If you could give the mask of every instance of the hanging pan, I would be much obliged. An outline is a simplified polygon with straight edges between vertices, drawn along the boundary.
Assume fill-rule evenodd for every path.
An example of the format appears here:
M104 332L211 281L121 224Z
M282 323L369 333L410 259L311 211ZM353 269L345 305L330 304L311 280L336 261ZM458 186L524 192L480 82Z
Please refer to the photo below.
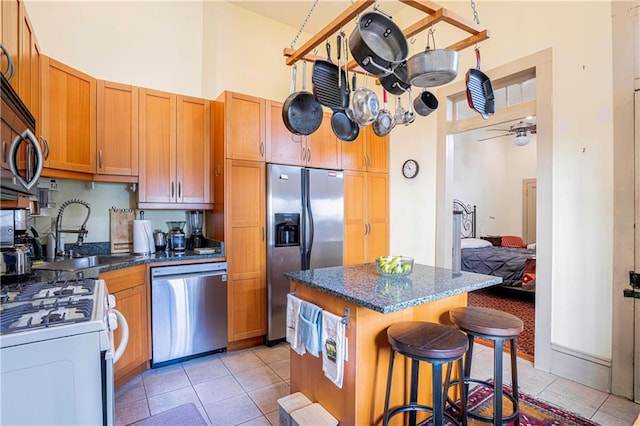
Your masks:
M472 68L468 70L465 79L467 88L466 93L469 107L476 111L485 119L494 114L495 110L495 100L491 81L487 75L480 70L480 66L481 60L479 48L475 48L477 63L477 68Z
M333 131L337 138L345 142L353 142L359 135L359 125L352 118L349 114L353 115L352 111L348 108L344 109L334 109L331 121L331 126ZM353 87L356 83L355 78L355 71L353 74ZM348 85L347 87L346 91L349 91Z
M323 105L333 109L344 109L348 107L349 103L348 93L343 89L346 85L346 76L337 64L333 63L331 59L330 43L326 41L327 56L327 60L315 60L312 74L313 94L316 100Z
M291 93L284 102L282 112L283 120L285 125L290 132L296 135L308 135L314 132L320 127L323 117L323 113L321 104L317 102L312 94L306 91L306 60L303 64L303 76L302 91L296 93L295 89L297 65L293 65L293 74L291 86Z

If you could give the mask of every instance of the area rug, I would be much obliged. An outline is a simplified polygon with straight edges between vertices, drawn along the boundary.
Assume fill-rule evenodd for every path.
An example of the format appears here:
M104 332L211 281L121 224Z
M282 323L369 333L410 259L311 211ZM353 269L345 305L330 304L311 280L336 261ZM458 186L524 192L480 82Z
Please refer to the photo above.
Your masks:
M519 405L520 409L519 426L600 426L599 424L575 414L520 392L519 395ZM493 389L488 387L477 387L471 390L468 401L468 410L477 414L490 417L493 411ZM505 397L503 399L503 409L506 415L512 413L512 402ZM468 424L471 426L486 426L487 422L481 422L477 420L469 418ZM420 423L420 426L426 426L432 424L429 419ZM511 392L511 387L504 386L505 391ZM507 423L508 426L514 426L516 422ZM445 425L452 425L449 421L445 420ZM453 411L448 408L448 412L453 415Z
M188 403L157 414L132 424L131 426L206 426L207 422L203 418L194 403Z
M528 294L516 293L507 289L497 288L490 288L468 292L468 305L495 309L515 315L523 321L524 325L524 329L517 339L518 354L524 358L529 360L533 360L535 348L535 306L533 294Z

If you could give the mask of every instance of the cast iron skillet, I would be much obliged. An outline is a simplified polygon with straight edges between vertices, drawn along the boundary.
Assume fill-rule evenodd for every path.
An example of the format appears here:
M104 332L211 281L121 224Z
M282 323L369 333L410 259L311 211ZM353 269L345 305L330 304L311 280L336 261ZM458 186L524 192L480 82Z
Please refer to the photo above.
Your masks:
M303 64L303 80L302 91L295 93L295 85L297 69L296 65L293 66L293 75L291 87L291 93L284 102L282 112L283 120L285 125L290 132L296 135L308 135L314 132L320 127L323 117L323 113L321 104L317 102L313 95L306 91L306 61Z
M481 114L484 119L486 119L495 112L495 100L491 82L488 76L480 70L480 51L476 47L477 68L473 68L469 69L465 77L467 89L466 93L469 107Z

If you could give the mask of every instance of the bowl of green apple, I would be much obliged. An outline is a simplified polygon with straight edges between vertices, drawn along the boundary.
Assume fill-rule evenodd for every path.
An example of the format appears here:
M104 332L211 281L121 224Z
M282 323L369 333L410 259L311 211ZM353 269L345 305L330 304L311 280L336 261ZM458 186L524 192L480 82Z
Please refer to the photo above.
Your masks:
M375 259L377 273L381 275L389 278L406 276L412 273L414 259L409 257L401 256L380 256Z

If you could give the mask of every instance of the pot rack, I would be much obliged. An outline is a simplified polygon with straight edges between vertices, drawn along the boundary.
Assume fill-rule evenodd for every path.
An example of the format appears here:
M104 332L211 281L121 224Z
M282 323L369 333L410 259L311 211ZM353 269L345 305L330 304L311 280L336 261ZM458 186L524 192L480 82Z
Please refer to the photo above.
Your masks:
M443 21L471 35L447 47L447 49L459 51L476 44L491 37L489 31L472 21L465 19L458 14L435 3L427 0L398 0L403 3L429 15L404 29L403 34L408 40L436 23ZM310 53L322 43L335 33L341 29L356 16L374 4L376 0L354 0L352 4L317 33L303 45L297 49L287 48L283 49L286 65L290 66L301 60L313 61L326 58ZM350 60L347 66L350 71L359 66L355 60Z

